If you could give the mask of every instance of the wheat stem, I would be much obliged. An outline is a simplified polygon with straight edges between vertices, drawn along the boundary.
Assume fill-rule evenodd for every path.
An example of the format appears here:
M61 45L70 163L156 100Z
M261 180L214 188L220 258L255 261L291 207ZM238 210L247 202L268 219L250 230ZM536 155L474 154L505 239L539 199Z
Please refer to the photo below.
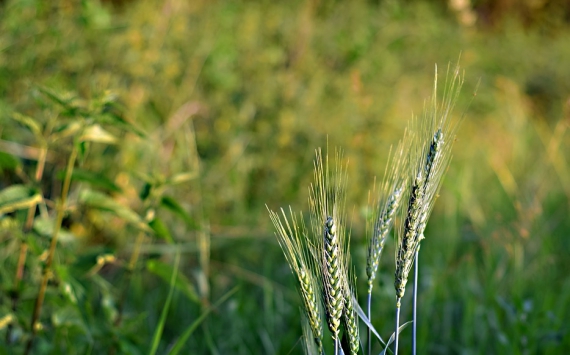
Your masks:
M307 239L308 236L302 220L301 214L300 224L290 208L290 222L282 208L282 220L276 212L269 210L270 217L276 229L276 237L293 272L297 278L299 291L303 300L304 312L311 329L314 341L320 354L323 350L322 343L322 318L321 301L319 297L320 292L318 280L320 278L314 274L319 270L313 257L313 253L311 245Z
M414 264L415 264L414 276L413 297L413 312L412 335L412 354L414 355L416 354L417 336L417 296L419 264L418 265L419 255L419 248L415 254L415 260Z
M396 317L396 324L394 336L394 354L396 355L398 354L399 334L400 311L401 307L401 298L397 297Z

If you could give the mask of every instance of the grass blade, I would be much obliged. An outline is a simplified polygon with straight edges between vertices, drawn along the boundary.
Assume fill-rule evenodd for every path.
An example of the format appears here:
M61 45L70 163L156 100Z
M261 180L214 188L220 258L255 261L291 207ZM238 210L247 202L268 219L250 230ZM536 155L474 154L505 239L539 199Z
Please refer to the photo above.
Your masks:
M182 349L182 348L190 336L197 328L202 322L210 312L219 306L238 290L239 286L236 286L219 299L216 303L206 309L184 332L174 345L172 349L169 353L169 355L177 355Z
M170 281L170 287L168 295L161 313L160 319L154 333L150 351L149 350L149 355L153 355L156 353L164 327L165 322L175 286L176 277L177 275L180 258L180 254L181 253L177 252L175 257L174 266Z

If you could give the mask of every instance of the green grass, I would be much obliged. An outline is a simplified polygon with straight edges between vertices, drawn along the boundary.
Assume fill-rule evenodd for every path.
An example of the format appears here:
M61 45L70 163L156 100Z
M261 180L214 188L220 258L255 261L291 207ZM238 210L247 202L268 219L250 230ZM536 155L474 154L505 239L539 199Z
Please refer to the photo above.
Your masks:
M533 20L509 18L464 28L445 5L418 1L349 2L311 6L305 3L235 2L132 1L116 7L96 1L62 1L6 0L0 6L0 191L21 184L17 197L24 208L0 214L0 353L22 353L31 332L32 315L51 238L67 160L75 143L81 153L73 170L68 203L40 318L42 326L34 342L35 353L147 354L157 325L164 325L156 353L168 353L187 328L193 331L179 352L225 354L300 353L302 332L295 281L275 239L265 205L273 209L291 204L296 211L306 206L315 147L342 146L349 161L347 205L352 222L351 247L360 295L365 295L366 241L364 227L367 190L384 171L389 146L397 143L410 116L421 111L424 99L431 95L434 64L443 67L460 55L466 78L456 109L466 114L453 149L454 156L433 211L422 248L419 303L418 348L430 353L533 353L556 354L569 352L570 285L569 278L570 185L568 123L570 115L569 25L549 6L537 11ZM374 289L373 323L383 337L393 332L393 241L388 239ZM72 130L77 122L87 128L97 122L110 136L91 134L89 143L77 142L78 135L53 140L60 130ZM24 273L20 282L16 275L22 242L27 245ZM42 149L49 148L39 181L34 181ZM37 191L45 198L29 219L28 212ZM408 328L401 333L400 353L408 353ZM174 256L180 251L178 274L172 283ZM241 286L225 302L210 308L236 286ZM210 312L197 329L191 326L204 313ZM32 119L15 120L16 112ZM411 319L404 306L402 320ZM170 289L170 305L163 314Z

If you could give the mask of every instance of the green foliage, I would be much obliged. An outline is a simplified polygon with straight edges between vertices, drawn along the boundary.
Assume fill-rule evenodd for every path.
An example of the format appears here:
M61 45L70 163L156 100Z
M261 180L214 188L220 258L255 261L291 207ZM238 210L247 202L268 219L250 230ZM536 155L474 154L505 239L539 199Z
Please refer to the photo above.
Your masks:
M536 2L523 2L520 22L474 1L475 25L468 25L444 2L401 1L293 2L126 1L117 7L96 0L74 1L5 0L0 6L0 315L0 353L22 353L32 333L32 315L54 230L66 165L74 148L78 154L63 215L52 269L33 353L98 354L146 354L169 292L169 268L178 249L183 254L157 352L166 353L176 343L181 353L299 353L301 330L293 278L272 235L265 209L290 204L296 209L305 205L314 147L343 146L349 159L347 205L352 213L353 263L364 266L364 197L374 178L384 171L389 145L395 144L412 112L419 112L431 89L433 65L454 61L462 51L461 64L466 70L465 85L457 107L464 108L479 80L480 86L458 134L453 158L422 245L422 280L420 284L419 348L431 353L565 353L570 349L566 319L570 318L569 241L570 185L568 123L570 29L559 0L527 12ZM392 333L393 309L380 305L393 303L393 243L388 239L374 287L374 325L380 334ZM187 328L235 285L241 288L194 327ZM359 289L364 288L365 270L357 270ZM191 329L185 342L179 340L185 329ZM19 267L24 244L23 268Z

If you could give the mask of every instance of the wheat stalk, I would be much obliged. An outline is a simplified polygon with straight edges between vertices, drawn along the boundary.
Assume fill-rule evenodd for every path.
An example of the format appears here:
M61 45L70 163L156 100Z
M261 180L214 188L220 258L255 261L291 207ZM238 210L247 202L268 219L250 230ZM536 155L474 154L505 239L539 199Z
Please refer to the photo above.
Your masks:
M300 215L299 223L295 215L290 208L290 223L284 210L281 208L282 218L276 213L268 209L272 221L276 229L276 237L293 272L297 276L298 286L303 302L303 307L306 318L312 332L313 339L319 353L323 353L322 340L323 335L322 326L322 311L320 295L319 276L314 273L321 272L315 264L311 250L311 244L305 227L303 221L302 215Z
M323 236L317 245L320 257L325 306L328 326L335 344L335 354L338 354L340 325L345 303L345 295L343 281L345 276L344 261L348 252L345 242L345 222L344 207L346 191L346 165L341 164L342 152L337 150L335 157L336 162L334 171L330 171L328 158L323 162L321 150L317 148L314 166L314 183L310 188L309 204L311 209L311 221L314 234Z
M360 347L360 341L358 320L358 316L354 304L356 301L356 278L353 271L348 273L345 273L344 284L345 300L343 316L343 323L345 331L345 334L348 340L348 344L347 348L349 349L351 355L357 355ZM345 269L350 271L350 258L347 256L346 261Z
M368 294L371 294L379 264L379 260L385 244L386 238L392 226L393 220L400 203L404 190L406 177L402 173L405 166L406 157L405 152L410 140L410 136L406 132L404 138L399 143L394 155L390 149L388 161L380 189L379 195L373 210L373 216L372 227L366 228L371 230L371 236L368 241L367 266L366 268L368 288ZM375 188L373 195L375 195Z
M442 178L451 158L450 154L456 130L459 122L452 122L450 115L456 101L463 82L463 77L460 73L459 67L455 65L450 81L450 67L448 67L447 78L442 101L438 103L437 96L437 66L435 75L433 95L429 109L424 106L424 115L420 121L412 119L411 129L418 138L410 150L410 175L415 176L409 194L407 208L403 225L398 236L398 247L396 253L395 285L397 300L397 312L399 313L401 299L404 295L409 273L417 257L421 241L424 239L424 232L438 192L441 185ZM395 349L396 354L398 345L398 320L396 326ZM413 347L415 350L415 325L416 321L414 318L414 328ZM414 315L416 305L414 301Z

